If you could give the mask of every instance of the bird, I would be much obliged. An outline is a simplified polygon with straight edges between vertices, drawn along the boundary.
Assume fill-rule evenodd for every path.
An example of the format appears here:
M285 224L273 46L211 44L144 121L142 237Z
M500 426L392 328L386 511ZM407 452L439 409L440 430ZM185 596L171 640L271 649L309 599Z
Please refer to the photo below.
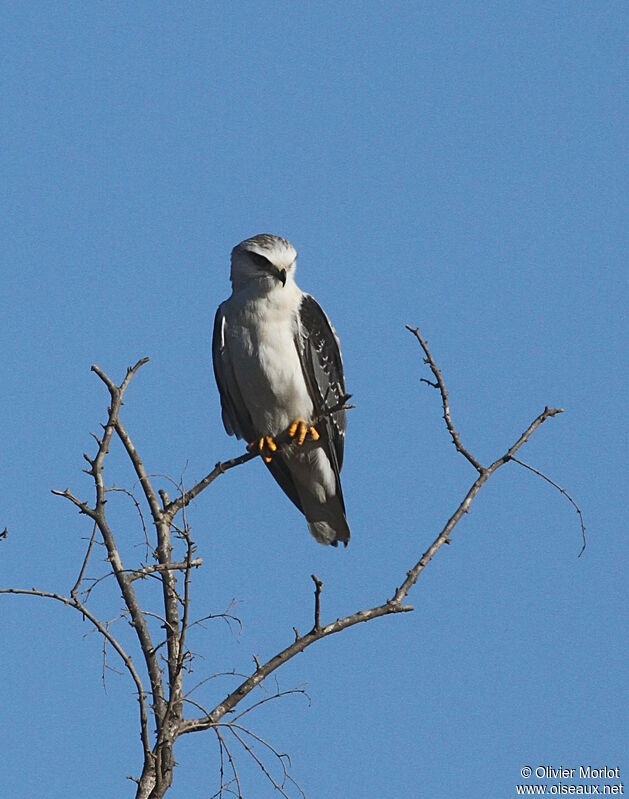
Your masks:
M239 243L232 249L230 277L232 288L231 296L219 305L214 322L212 346L213 367L221 403L222 419L226 432L246 441L249 451L261 456L271 474L287 496L305 517L310 532L317 542L336 547L340 540L346 547L350 537L340 476L343 461L346 420L344 405L349 397L345 392L345 378L338 336L328 317L314 298L300 289L295 281L297 253L290 241L276 235L258 234ZM276 439L283 434L288 444L278 445Z

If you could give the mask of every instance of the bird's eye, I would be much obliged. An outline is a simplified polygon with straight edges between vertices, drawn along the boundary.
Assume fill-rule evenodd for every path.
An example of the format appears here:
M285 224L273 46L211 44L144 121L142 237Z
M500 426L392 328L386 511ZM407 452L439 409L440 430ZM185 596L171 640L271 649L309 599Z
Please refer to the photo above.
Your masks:
M261 268L268 270L272 265L270 261L264 256L256 252L249 251L249 257L253 260L255 264Z

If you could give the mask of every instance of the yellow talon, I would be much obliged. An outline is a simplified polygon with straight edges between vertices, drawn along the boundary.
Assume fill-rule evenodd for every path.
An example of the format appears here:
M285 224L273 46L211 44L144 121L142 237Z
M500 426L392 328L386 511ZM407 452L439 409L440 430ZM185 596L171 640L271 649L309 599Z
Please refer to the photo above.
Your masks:
M247 449L251 452L255 452L263 458L266 463L271 463L273 453L277 451L278 447L273 437L271 436L263 436L248 445Z
M307 424L304 420L298 419L293 422L288 429L289 437L296 439L297 446L302 446L309 434L313 441L319 440L320 436L315 427Z

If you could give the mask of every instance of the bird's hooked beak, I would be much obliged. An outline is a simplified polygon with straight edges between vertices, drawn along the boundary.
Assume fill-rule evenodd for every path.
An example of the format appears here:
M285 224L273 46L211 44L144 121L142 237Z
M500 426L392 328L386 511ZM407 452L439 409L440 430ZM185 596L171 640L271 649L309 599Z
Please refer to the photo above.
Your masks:
M281 268L277 270L277 276L280 281L281 282L283 287L285 286L287 278L287 274L286 270L287 269Z

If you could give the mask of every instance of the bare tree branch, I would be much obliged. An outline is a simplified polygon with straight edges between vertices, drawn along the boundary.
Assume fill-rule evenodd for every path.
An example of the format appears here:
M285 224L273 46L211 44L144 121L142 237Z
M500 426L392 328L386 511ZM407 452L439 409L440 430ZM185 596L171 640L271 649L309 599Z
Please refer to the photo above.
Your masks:
M168 654L168 697L162 716L158 720L158 740L157 744L158 770L169 784L172 777L172 755L169 746L163 746L166 739L170 744L174 739L181 714L182 685L179 664L179 610L174 572L169 567L172 549L170 537L170 526L172 518L163 512L142 460L119 416L119 410L126 387L133 375L148 359L143 359L129 370L120 388L95 364L92 369L108 387L111 398L110 424L106 427L106 435L113 426L129 457L140 482L157 531L157 559L163 568L160 573L162 585L167 626L166 642ZM160 709L164 702L162 685L160 679ZM99 473L98 458L93 467L97 477ZM149 658L154 659L154 652L151 647ZM125 577L125 584L130 587L131 581Z
M193 568L197 568L201 567L203 563L203 559L199 557L190 560L189 562L173 562L166 564L153 564L136 569L130 572L131 580L143 579L146 577L166 570L186 572Z
M92 550L98 530L98 525L94 523L93 529L85 556L78 576L74 586L73 587L70 592L70 596L74 599L76 599L80 585L83 579Z
M229 790L230 793L238 799L243 799L239 777L232 754L223 737L219 728L215 726L214 731L219 742L220 756L220 784L219 791L212 796L211 799L221 799L223 792ZM225 784L224 780L223 751L227 756L232 771L233 779ZM235 792L229 789L229 785L233 782L238 790Z
M32 589L2 589L0 593L22 594L53 599L80 611L103 637L104 654L103 671L110 668L106 660L106 645L113 646L136 684L140 709L140 723L144 760L142 774L137 781L136 799L161 799L172 783L174 764L173 746L180 735L213 729L219 745L220 774L219 799L228 794L243 799L242 788L233 753L223 733L228 732L246 751L280 795L286 797L291 784L304 795L287 770L288 757L241 723L242 718L265 703L295 693L306 694L302 689L280 690L256 700L254 696L238 714L226 719L250 694L283 665L317 641L372 619L412 611L412 606L404 603L412 587L441 546L450 542L450 535L486 482L500 467L512 460L545 479L567 497L579 513L585 546L585 528L581 511L567 492L533 467L514 456L544 422L560 413L561 409L544 408L506 452L487 467L465 448L452 420L448 392L439 368L418 329L407 326L418 342L434 380L420 379L439 391L445 425L457 451L473 466L478 475L434 540L385 602L353 612L326 624L321 622L321 598L323 583L314 573L314 621L312 629L303 635L293 626L294 640L264 662L254 654L254 670L248 675L231 671L212 674L184 692L184 679L195 656L187 647L189 629L211 618L240 621L230 613L208 614L192 622L191 582L192 570L201 566L186 518L186 507L220 475L259 456L249 451L233 459L218 463L205 477L186 491L182 480L175 484L179 494L172 501L164 489L157 490L131 437L120 417L124 394L132 378L148 359L144 358L128 369L119 387L96 364L91 368L109 390L110 402L102 438L95 436L98 451L93 459L85 455L96 492L94 507L76 497L70 490L53 490L94 521L94 529L77 578L69 596ZM150 543L142 509L137 499L127 489L105 487L104 465L114 433L120 441L137 476L152 519L156 538L155 563L145 563L130 569L124 567L117 542L106 516L107 493L116 490L131 496L140 515L148 552ZM110 623L98 620L85 605L94 586L113 574L125 605L122 616L131 620L150 682L152 702L148 705L141 678L131 658L109 630ZM85 575L98 532L106 548L111 571L93 580L82 604L77 597ZM240 683L212 708L190 698L191 693L218 676L237 677ZM142 608L132 584L147 577L161 582L163 608ZM150 618L159 620L165 636L155 645L148 630ZM283 772L281 779L275 778L264 761L269 754L277 759ZM330 415L349 408L347 395L335 406L326 410L313 424ZM279 449L292 445L288 430L276 438ZM148 723L149 709L155 722L152 746ZM193 707L199 715L190 719L184 716L184 708ZM257 745L267 754L262 757L253 749Z
M129 497L133 503L139 516L144 538L144 544L146 548L146 558L148 559L151 548L147 528L146 521L139 501L131 491L123 487L115 486L111 486L106 489L109 492L114 492L121 493Z
M310 704L311 700L305 689L295 688L281 691L277 688L276 692L257 701L235 716L232 721L236 722L248 714L262 705L286 696L298 694L305 696Z
M201 680L186 692L185 697L186 699L194 692L207 683L220 677L235 677L243 679L246 679L248 675L231 669L230 671L218 672L211 675Z
M254 761L275 790L285 799L291 799L285 789L286 783L288 782L295 786L301 795L305 799L305 795L303 791L296 781L291 777L286 766L285 759L290 763L288 755L278 752L272 745L249 729L233 723L220 725L226 727ZM256 753L251 745L246 741L245 736L249 736L266 748L276 759L282 770L282 781L278 782L273 776L262 760Z
M88 516L94 520L96 516L95 511L86 503L76 498L68 488L64 490L52 489L50 493L67 499L79 509L80 513Z
M587 542L586 537L586 529L582 512L579 506L570 494L558 484L542 472L521 460L512 456L511 460L540 477L560 492L571 503L578 515L582 534L582 547L577 557L580 558L585 550Z
M147 667L153 696L153 705L158 721L162 718L165 707L165 700L162 682L162 674L145 618L134 591L128 571L124 567L113 532L110 528L105 515L106 491L103 474L104 459L108 453L112 435L116 429L125 391L134 375L150 359L142 358L132 367L128 368L122 384L118 387L107 377L97 365L93 365L92 369L105 383L110 391L111 403L108 412L108 419L104 429L104 433L91 469L96 488L96 505L93 512L107 550L109 559L125 603L131 616L132 624L138 637Z
M49 599L59 602L68 607L75 609L85 618L89 620L103 637L111 644L122 660L136 686L137 696L140 709L140 721L141 737L145 760L151 758L151 750L149 741L147 707L145 697L145 691L140 677L133 663L132 659L103 622L95 616L75 597L67 597L53 592L49 592L36 589L6 588L0 588L0 594L8 594L30 596Z

